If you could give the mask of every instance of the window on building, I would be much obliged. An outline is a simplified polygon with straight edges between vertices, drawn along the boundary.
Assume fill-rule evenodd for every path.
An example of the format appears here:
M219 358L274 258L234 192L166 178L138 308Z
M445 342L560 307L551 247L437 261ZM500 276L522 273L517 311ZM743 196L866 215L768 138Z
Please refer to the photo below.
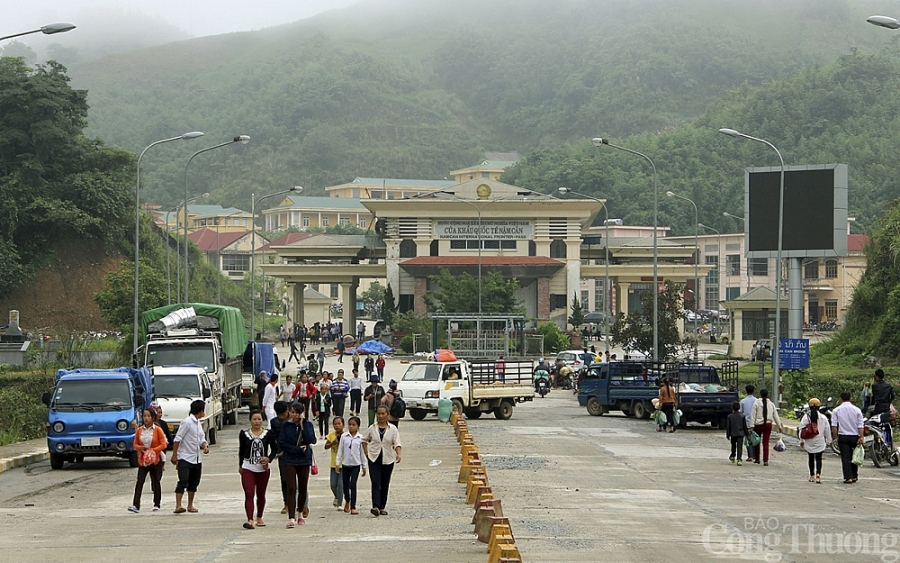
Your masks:
M837 300L831 301L825 301L824 312L827 321L836 321L838 313Z
M715 286L717 289L719 282L718 257L717 255L705 255L705 263L708 265L712 265L716 267L709 271L706 277L706 282L707 286Z
M536 256L536 243L533 241L528 241L528 256L532 256L530 257Z
M381 190L372 190L370 198L373 199L384 199L384 192Z
M581 290L580 303L585 312L591 311L588 306L589 302L589 290Z
M718 244L706 244L703 248L703 252L706 253L715 253L717 254L719 249Z
M247 272L250 268L250 256L243 254L222 254L223 271L236 271Z
M482 247L485 249L496 250L500 248L500 241L498 240L484 240L486 241L482 241L484 246Z
M838 266L838 261L833 259L825 261L825 278L837 278Z
M439 256L439 241L435 239L430 243L429 252L430 256Z
M481 175L482 178L489 179L490 177L490 173L488 172L482 172Z
M417 247L416 243L412 240L408 239L403 239L400 244L399 251L399 258L415 258L417 255Z
M506 250L513 250L517 249L517 240L500 240L500 248Z
M740 254L730 254L726 256L726 266L725 266L727 275L734 276L740 276Z
M742 316L742 320L743 340L755 340L763 338L772 338L775 333L775 310L767 311L743 311ZM788 314L787 311L782 311L781 320L781 327L782 337L787 337Z
M768 276L768 258L749 258L748 261L749 275L754 276Z
M597 279L594 281L594 285L595 297L594 295L595 303L594 310L604 310L604 289L605 279Z
M309 285L310 289L311 289L315 291L319 291L319 287L320 287L318 283L312 283Z
M352 220L348 217L339 217L338 224L344 226L349 226Z
M740 251L741 247L740 243L726 243L725 248L726 251Z
M398 312L403 313L414 310L414 294L400 294L398 302Z
M725 292L726 300L731 300L735 299L740 296L741 288L739 287L726 287Z
M819 260L812 260L814 261L807 262L804 266L804 279L813 280L819 279Z
M360 218L358 223L358 227L361 229L366 229L367 227L367 222L366 218Z
M567 308L567 296L564 294L550 294L550 308L552 312L552 310L565 309Z
M321 219L322 224L320 226L326 229L329 225L329 217L327 216L322 216Z
M564 259L567 257L566 244L563 240L552 240L550 247L550 258L560 258Z
M308 228L310 225L310 217L307 215L303 215L305 216L301 216L301 223L303 227Z
M466 240L450 240L450 250L466 250Z
M330 284L330 297L333 299L338 299L339 297L339 291L340 285L338 284Z

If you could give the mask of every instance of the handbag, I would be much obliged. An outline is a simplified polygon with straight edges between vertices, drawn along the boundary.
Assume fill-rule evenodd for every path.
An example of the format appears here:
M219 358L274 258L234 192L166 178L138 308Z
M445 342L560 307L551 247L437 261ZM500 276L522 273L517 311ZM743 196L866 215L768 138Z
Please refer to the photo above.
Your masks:
M310 471L311 475L318 475L319 471L315 459L314 451L312 451L312 463Z
M853 449L852 460L852 464L859 466L863 465L865 456L865 451L862 445L858 445Z
M139 454L139 465L143 467L148 467L157 464L159 461L159 454L155 450L149 449L144 449Z
M745 440L746 444L754 447L760 444L761 439L759 435L755 430L751 430Z
M803 430L800 434L800 439L809 439L813 438L817 436L819 432L818 427L816 422L809 421L809 423Z

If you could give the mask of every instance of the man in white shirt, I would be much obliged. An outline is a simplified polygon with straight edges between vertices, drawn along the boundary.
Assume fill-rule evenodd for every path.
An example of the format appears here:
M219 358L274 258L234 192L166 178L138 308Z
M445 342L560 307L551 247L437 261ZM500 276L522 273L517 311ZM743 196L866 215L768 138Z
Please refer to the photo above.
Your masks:
M178 482L175 489L176 505L174 513L179 514L187 512L194 513L199 511L194 505L194 497L202 475L202 463L200 453L208 454L209 450L204 431L200 419L205 418L205 402L201 400L196 400L191 403L189 416L182 421L175 437L171 459L171 463L176 466L178 477ZM186 510L182 505L183 494L186 489L188 493L188 505Z
M294 400L292 398L295 388L296 390L296 385L293 383L291 375L285 375L285 384L280 395L280 400L290 403Z
M832 411L832 435L837 437L841 455L843 476L845 485L857 482L858 478L858 466L852 463L853 450L857 444L862 445L864 441L864 421L860 409L851 403L851 393L845 390L840 396L842 403Z
M353 369L353 376L349 379L350 393L350 412L351 416L360 416L362 394L364 386L364 381L359 375L358 369Z
M277 386L278 378L278 374L272 374L264 392L263 401L263 409L269 424L276 416L274 405L277 400L279 395L279 390Z
M361 321L360 320L357 326L357 335L358 343L361 343L363 341L365 333L365 324Z
M748 384L745 388L746 396L740 403L740 411L745 417L748 427L750 429L753 406L756 400L754 395L755 389L754 385ZM747 452L747 462L750 463L754 462L753 454L754 448L748 443L746 444Z

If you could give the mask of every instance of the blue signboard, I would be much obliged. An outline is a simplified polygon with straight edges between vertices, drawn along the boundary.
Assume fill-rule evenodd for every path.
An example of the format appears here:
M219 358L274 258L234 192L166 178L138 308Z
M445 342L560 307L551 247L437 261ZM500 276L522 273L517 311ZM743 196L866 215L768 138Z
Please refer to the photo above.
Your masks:
M809 339L779 338L779 365L781 370L809 369ZM773 368L774 366L774 357L773 359Z

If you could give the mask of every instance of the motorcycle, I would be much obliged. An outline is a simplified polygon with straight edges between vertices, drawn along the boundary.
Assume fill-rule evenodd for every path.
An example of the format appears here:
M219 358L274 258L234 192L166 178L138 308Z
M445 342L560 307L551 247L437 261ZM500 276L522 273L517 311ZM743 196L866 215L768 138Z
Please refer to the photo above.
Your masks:
M885 467L889 464L896 467L900 463L900 459L893 443L893 430L890 424L889 414L886 413L872 416L864 421L864 444L875 466L879 468Z
M557 388L565 390L573 389L573 381L570 368L570 370L562 370L561 369L562 373L558 374L556 378L556 384Z
M539 394L542 398L550 392L550 375L545 371L541 370L535 374L534 384L535 386L535 392Z

